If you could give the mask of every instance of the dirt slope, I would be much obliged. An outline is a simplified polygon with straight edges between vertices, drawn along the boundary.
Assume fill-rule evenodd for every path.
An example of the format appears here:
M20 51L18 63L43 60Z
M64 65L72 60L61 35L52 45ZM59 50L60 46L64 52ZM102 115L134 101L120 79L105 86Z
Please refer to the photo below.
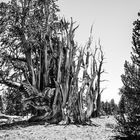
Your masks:
M115 136L115 132L112 131L116 123L114 117L112 116L108 117L104 117L92 119L92 121L94 125L90 126L86 125L84 126L78 125L80 126L72 125L66 125L68 126L62 125L40 125L28 126L24 127L18 126L18 127L7 130L0 130L0 140L111 140L113 135L114 136Z

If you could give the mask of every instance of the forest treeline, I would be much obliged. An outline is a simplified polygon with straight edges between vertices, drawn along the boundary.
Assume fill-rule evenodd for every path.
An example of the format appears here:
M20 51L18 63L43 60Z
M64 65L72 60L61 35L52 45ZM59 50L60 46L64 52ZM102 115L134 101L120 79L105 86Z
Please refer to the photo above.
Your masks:
M19 98L15 98L13 94L6 93L5 92L4 97L1 97L0 102L0 112L1 112L8 115L15 115L20 116L23 110L23 106L21 100L20 102ZM99 115L98 117L102 116L115 115L115 116L119 114L121 111L122 113L122 101L118 104L117 105L114 101L114 99L111 99L110 103L109 101L101 101ZM97 116L92 116L95 117Z
M115 115L115 117L118 113L119 115L120 110L120 106L119 108L120 104L116 104L114 100L115 99L111 99L110 103L109 101L103 102L105 101L101 101L100 115L101 116L111 115Z

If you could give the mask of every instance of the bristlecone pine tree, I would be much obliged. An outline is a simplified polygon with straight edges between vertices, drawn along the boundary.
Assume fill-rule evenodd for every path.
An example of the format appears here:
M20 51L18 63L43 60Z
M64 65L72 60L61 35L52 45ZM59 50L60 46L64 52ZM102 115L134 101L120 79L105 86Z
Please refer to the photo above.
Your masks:
M8 3L0 3L0 59L1 57L0 66L0 84L7 86L8 90L16 91L17 95L20 91L21 96L17 99L22 103L24 107L22 111L27 114L30 113L34 116L29 121L46 121L49 123L58 123L62 120L64 120L68 123L83 123L89 120L92 114L99 108L101 92L100 83L101 79L101 75L104 71L102 69L104 54L99 43L100 48L95 48L95 51L90 48L92 40L91 34L87 45L83 48L79 49L77 44L74 40L74 35L75 31L78 26L75 26L73 20L67 22L64 18L60 19L58 18L57 13L59 10L55 0L12 0ZM79 73L82 68L83 72L83 75L81 79L82 83L80 88L79 86ZM85 105L87 107L86 112L84 109ZM82 102L86 98L86 103ZM98 61L96 61L97 55L98 57Z
M133 40L133 45L132 50L133 50L131 58L132 62L133 63L131 63L127 61L125 62L124 67L125 72L122 76L122 81L124 85L121 89L120 92L122 94L123 98L123 100L120 106L120 110L121 115L120 116L117 120L118 120L119 128L118 130L133 139L139 139L140 131L140 20L139 18L134 22L133 34L132 38ZM138 14L139 16L140 18L140 14Z

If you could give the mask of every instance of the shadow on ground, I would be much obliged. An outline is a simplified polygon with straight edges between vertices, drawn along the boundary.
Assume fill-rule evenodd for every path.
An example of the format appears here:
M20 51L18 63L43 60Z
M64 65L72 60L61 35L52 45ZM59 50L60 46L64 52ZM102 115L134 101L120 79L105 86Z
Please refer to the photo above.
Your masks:
M20 122L16 122L8 124L4 124L0 125L0 130L9 130L14 129L23 128L31 126L44 125L45 127L49 126L53 126L51 125L55 126L56 125L63 126L67 127L65 126L69 126L69 124L51 124L47 123L44 121L35 122L23 121L18 121ZM78 127L85 126L89 126L94 127L92 126L97 127L101 126L93 123L87 124L88 123L84 124L73 124L76 125Z
M20 122L16 122L9 124L4 124L0 125L0 130L5 130L16 129L20 127L24 127L23 128L25 127L37 125L45 125L45 122L33 122L29 123L28 121L18 121Z
M111 139L113 140L140 140L140 135L136 136L116 136Z

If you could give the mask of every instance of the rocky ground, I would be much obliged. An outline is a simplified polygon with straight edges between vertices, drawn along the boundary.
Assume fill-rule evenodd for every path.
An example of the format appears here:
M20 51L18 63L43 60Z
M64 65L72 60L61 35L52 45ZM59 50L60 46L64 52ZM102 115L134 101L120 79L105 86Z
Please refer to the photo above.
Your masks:
M115 118L112 116L108 116L110 117L105 116L105 117L96 118L92 119L92 121L93 125L50 125L39 124L29 125L18 125L11 127L9 126L1 128L0 133L0 140L114 140L114 136L118 135L113 130L116 124Z

